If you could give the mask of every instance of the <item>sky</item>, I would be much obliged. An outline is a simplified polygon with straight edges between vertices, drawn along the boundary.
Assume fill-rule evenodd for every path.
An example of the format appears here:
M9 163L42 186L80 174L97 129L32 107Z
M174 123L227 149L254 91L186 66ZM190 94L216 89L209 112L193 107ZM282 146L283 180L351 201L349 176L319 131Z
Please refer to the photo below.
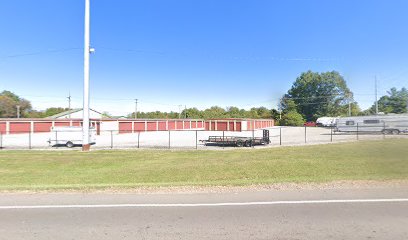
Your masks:
M215 105L223 107L234 106L247 109L262 106L276 109L279 98L286 92L301 73L309 70L317 72L337 71L344 77L356 100L363 109L370 107L375 100L375 77L378 83L378 95L382 96L392 87L408 87L408 0L308 0L304 1L296 0L275 1L269 0L91 0L91 45L97 50L91 57L91 108L116 115L126 115L135 110L135 98L139 99L139 111L179 111L179 105L204 109ZM83 64L84 0L0 0L0 90L9 90L31 101L34 109L41 110L50 107L68 107L68 94L72 95L72 107L82 107L83 75Z

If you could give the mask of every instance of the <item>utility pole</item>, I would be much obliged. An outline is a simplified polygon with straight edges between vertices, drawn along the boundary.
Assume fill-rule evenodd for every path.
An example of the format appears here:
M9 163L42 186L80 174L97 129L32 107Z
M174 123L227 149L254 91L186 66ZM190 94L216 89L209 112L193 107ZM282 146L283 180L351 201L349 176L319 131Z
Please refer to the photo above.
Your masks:
M348 115L350 118L351 114L351 97L349 92L348 97Z
M90 71L90 53L94 51L90 46L90 0L85 0L85 4L84 39L84 76L83 109L83 134L82 151L89 151L90 147L90 137L89 139L90 131L90 122L89 118L90 112L89 106L90 100L89 96L90 90L89 91Z
M279 101L279 107L278 105L279 113L279 120L281 120L282 116L282 100L284 99L280 98Z
M138 103L138 99L135 99L135 119L137 119Z
M375 105L376 115L378 115L378 104L377 89L377 76L375 76Z
M67 96L68 102L68 110L71 110L71 102L72 96L71 98L70 92L68 98Z
M181 119L181 113L182 105L179 105L179 119Z
M69 96L67 97L68 101L68 109L70 112L71 108L71 96L69 91ZM69 118L71 118L71 114L69 114Z
M17 117L19 120L20 116L20 106L18 105L16 106L17 110Z
M185 104L185 107L184 114L185 112L184 116L185 114L184 118L187 119L187 109Z

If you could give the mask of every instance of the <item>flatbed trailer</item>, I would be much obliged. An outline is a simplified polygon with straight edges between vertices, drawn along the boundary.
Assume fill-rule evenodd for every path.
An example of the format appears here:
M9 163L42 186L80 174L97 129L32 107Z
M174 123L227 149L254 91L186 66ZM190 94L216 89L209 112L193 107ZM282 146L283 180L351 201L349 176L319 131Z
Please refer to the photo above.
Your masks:
M205 146L211 145L224 146L246 147L251 147L257 145L267 145L270 143L269 134L269 130L263 130L263 136L262 138L258 137L252 137L230 136L211 136L206 140L200 140L200 142L204 143Z

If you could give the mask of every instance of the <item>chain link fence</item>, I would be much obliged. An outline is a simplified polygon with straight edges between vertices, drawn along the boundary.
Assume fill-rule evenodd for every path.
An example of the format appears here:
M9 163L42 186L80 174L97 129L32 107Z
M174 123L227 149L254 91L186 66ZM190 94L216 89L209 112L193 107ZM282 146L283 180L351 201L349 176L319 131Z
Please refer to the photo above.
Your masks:
M262 129L258 130L238 132L222 131L203 131L199 130L171 131L138 132L114 131L101 131L97 136L95 132L94 140L95 144L91 148L98 149L196 149L222 149L245 146L254 148L280 146L287 146L311 144L320 144L336 142L343 142L365 140L376 140L392 138L408 138L408 133L386 133L379 131L372 131L367 127L357 125L353 131L339 133L335 131L335 127L277 127L267 128L270 143L263 145L256 141L264 138L264 133ZM76 149L81 146L81 141L82 137L81 133L75 137L67 137L67 132L43 132L39 133L23 132L11 132L7 134L0 133L0 149L71 149ZM244 141L251 140L255 144L237 144L240 140ZM208 141L216 139L217 142ZM69 141L73 145L68 145Z

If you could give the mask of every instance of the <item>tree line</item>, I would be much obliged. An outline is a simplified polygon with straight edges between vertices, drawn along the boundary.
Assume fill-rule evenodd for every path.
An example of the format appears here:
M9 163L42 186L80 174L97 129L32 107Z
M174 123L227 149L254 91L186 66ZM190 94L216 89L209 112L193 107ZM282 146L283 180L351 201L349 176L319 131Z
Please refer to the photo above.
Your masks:
M151 112L137 112L137 118L164 119L176 119L180 118L199 119L249 118L254 119L275 119L279 125L288 125L295 126L302 125L306 121L314 121L320 117L327 116L331 117L346 116L371 115L376 113L376 104L374 103L369 109L362 111L354 98L353 92L349 88L343 77L337 71L325 72L321 73L309 71L300 74L296 79L290 89L280 99L278 109L269 109L265 107L252 108L247 110L232 106L224 108L218 106L214 106L204 110L200 110L196 108L190 108L186 109L181 112L163 112L159 111ZM54 115L68 110L68 108L57 107L49 108L44 111L39 111L33 110L31 102L9 91L4 91L0 93L0 118L13 118L17 117L17 108L21 118L42 118ZM388 92L377 101L378 111L385 114L392 113L408 113L408 90L405 88L391 88ZM125 117L132 118L136 117L134 112ZM107 117L109 113L104 112Z
M280 109L282 113L280 120L280 125L286 125L297 126L302 125L306 121L316 121L317 118L326 116L330 117L372 115L376 113L376 103L369 109L362 111L357 103L354 99L353 92L349 89L345 80L338 72L334 71L321 73L309 71L301 74L295 81L292 86L285 95L281 98L280 105ZM395 88L391 88L388 92L377 101L378 107L378 113L385 113L383 114L394 113L399 114L408 112L408 92L406 88L399 90Z
M217 106L212 107L204 110L200 110L196 108L188 108L180 112L162 112L158 111L154 112L138 112L137 115L138 118L163 119L176 119L180 118L197 119L215 119L238 118L264 119L276 118L279 114L277 110L273 109L268 109L265 107L251 108L250 110L240 109L241 108L231 106L231 107L224 108ZM134 112L127 116L128 118L132 118L136 117Z
M23 98L10 91L5 90L0 93L0 118L14 118L18 117L25 118L44 118L50 116L69 110L68 108L56 107L48 108L44 111L33 110L32 106L30 101Z

